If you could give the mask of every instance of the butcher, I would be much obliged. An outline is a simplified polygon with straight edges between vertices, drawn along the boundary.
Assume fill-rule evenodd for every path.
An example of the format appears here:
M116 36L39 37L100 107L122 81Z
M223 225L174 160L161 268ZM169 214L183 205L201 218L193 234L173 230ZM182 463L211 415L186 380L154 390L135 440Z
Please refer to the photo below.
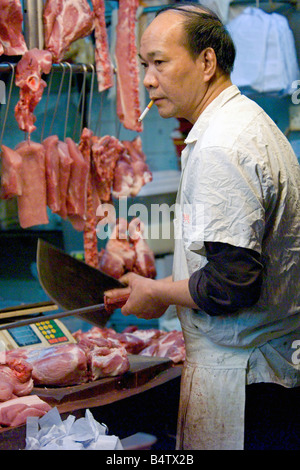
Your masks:
M192 124L181 159L182 172L176 204L174 265L172 278L161 280L146 279L130 272L121 278L130 294L121 312L148 319L160 317L170 305L176 305L185 340L187 359L183 367L177 437L177 449L234 450L256 448L252 434L261 448L279 449L288 446L300 447L299 423L300 369L295 353L300 339L300 206L299 202L300 174L298 162L287 140L274 123L258 105L243 95L230 79L235 53L231 38L215 14L200 5L182 4L164 6L145 30L140 43L141 63L145 70L144 83L162 118L184 118ZM269 423L264 418L269 415L274 420Z

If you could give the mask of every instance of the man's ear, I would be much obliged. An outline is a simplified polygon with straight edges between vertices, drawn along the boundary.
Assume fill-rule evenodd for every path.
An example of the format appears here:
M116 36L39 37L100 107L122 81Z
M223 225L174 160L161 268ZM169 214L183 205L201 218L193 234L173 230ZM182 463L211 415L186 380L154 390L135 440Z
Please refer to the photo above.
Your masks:
M201 52L197 60L199 63L201 67L204 81L209 82L215 74L216 73L217 65L217 61L215 52L213 48L209 47L201 51Z

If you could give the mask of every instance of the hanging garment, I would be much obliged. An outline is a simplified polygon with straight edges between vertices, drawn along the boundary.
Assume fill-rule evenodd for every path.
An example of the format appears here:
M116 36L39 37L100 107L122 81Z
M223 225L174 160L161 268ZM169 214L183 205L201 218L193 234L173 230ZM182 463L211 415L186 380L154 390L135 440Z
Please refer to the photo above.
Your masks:
M258 8L248 7L237 17L227 24L227 28L232 38L236 48L236 57L233 71L231 76L232 82L240 88L245 90L249 89L262 93L271 93L284 95L293 93L294 89L291 84L300 77L294 38L292 31L289 26L287 19L282 15L275 13L270 14L265 12Z

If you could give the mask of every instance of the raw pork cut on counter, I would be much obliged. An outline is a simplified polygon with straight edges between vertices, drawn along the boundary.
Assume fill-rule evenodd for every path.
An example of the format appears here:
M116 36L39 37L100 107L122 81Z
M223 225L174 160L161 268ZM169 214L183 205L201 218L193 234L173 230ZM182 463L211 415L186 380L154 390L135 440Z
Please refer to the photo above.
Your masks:
M62 387L82 384L106 377L112 377L125 374L130 368L129 354L146 356L170 358L175 364L185 360L185 349L182 331L164 332L158 329L140 330L136 327L129 327L120 333L111 328L92 327L89 331L85 332L79 330L73 334L76 343L61 344L44 348L25 347L4 352L5 358L0 365L0 401L9 400L18 396L24 396L30 394L35 386L47 386Z
M26 362L22 359L18 358L7 358L4 352L0 354L4 355L0 359L0 402L9 400L18 396L22 396L29 395L33 388L32 369L31 365Z
M103 340L100 344L84 341L76 343L64 344L43 348L25 347L9 351L6 353L9 360L14 359L25 360L32 368L32 377L34 385L43 385L60 387L80 384L95 380L101 377L113 376L125 373L129 368L129 362L125 348L118 342L114 342Z
M52 53L53 58L53 62L60 62L71 43L81 38L88 36L94 30L94 14L91 10L87 0L46 0L43 14L44 30L45 48Z
M0 404L0 426L8 426L12 427L22 425L26 423L27 417L41 417L45 415L51 408L51 406L42 400L36 395L31 395L27 396L12 399Z
M15 117L20 129L30 134L37 128L34 124L37 118L33 115L36 106L41 100L46 83L42 78L42 74L49 74L52 66L52 56L49 51L41 50L35 48L26 52L18 63L16 67L15 83L20 89L20 97L15 109Z
M185 345L182 331L173 330L175 331L166 332L155 328L143 330L133 326L128 327L121 333L116 332L113 328L102 328L94 326L87 333L79 330L73 334L74 338L79 342L79 344L103 346L106 340L112 347L122 346L126 350L128 354L136 354L144 356L169 358L175 363L179 363L185 361Z
M76 344L65 344L44 348L25 347L6 352L8 359L17 358L22 359L31 365L32 369L32 376L34 385L56 385L58 386L71 385L88 382L87 365L87 360L85 352Z
M22 25L23 19L22 8L20 0L0 0L0 56L3 54L11 56L18 55L23 55L27 51L27 47L25 41L22 31Z

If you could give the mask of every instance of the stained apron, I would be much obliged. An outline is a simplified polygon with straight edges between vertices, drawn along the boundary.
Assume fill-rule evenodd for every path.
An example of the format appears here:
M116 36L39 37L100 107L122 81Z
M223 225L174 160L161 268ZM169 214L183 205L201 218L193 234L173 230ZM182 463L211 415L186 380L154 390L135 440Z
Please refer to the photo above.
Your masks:
M212 342L205 334L201 333L193 320L195 313L190 309L182 307L177 307L177 312L185 339L186 349L186 359L182 373L176 449L181 450L243 450L244 438L244 423L246 372L247 364L252 350L248 349L222 347ZM188 279L190 275L188 263L192 264L186 245L186 240L183 232L184 220L180 207L185 203L181 199L181 188L184 177L184 169L183 169L177 197L176 209L180 210L175 214L174 227L175 249L174 253L173 280ZM183 162L185 156L183 151Z

